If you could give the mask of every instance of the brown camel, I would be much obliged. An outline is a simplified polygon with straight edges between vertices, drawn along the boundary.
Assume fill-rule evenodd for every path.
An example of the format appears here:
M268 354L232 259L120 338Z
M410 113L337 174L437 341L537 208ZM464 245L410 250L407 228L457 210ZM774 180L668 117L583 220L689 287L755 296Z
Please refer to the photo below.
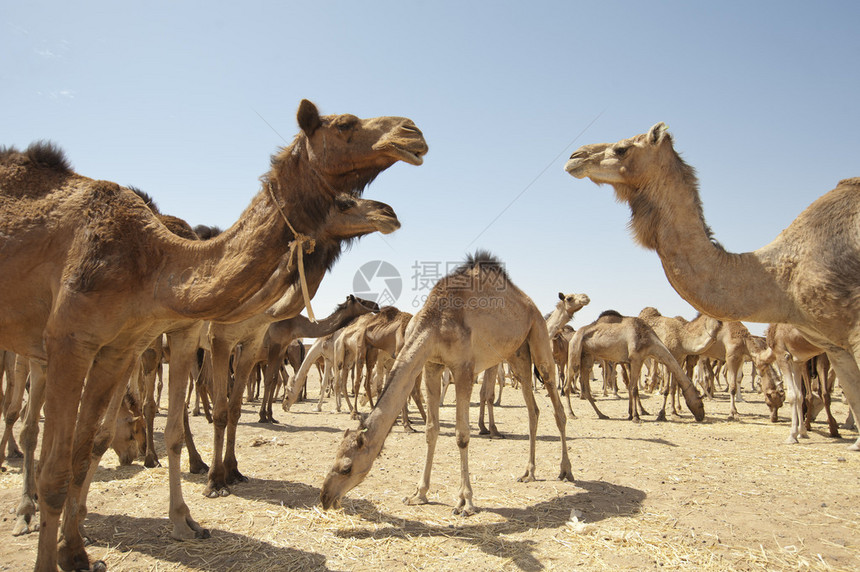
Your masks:
M313 322L301 315L269 324L265 333L262 347L265 352L265 360L264 393L260 409L260 423L277 423L272 414L272 402L274 398L275 378L282 366L286 349L292 341L301 338L316 338L327 335L347 325L360 316L380 310L375 302L348 295L345 301L336 307L328 317L317 322Z
M766 331L766 338L767 344L773 351L778 366L781 371L786 384L786 396L791 412L791 427L789 436L785 443L798 443L798 437L808 438L808 427L803 421L803 402L804 390L802 380L802 369L808 361L826 352L823 348L809 341L799 329L789 324L770 324ZM838 426L830 411L829 393L825 402L830 435L834 437L839 437ZM812 399L811 391L807 391L806 395L808 399Z
M704 219L695 173L674 150L672 138L663 122L657 124L646 133L614 143L586 145L573 153L565 168L570 175L612 185L618 199L628 203L632 212L631 228L639 244L657 251L668 279L677 292L697 309L722 320L785 323L796 325L808 339L826 350L856 419L860 410L860 235L860 178L841 180L836 188L815 201L769 244L757 250L740 255L727 252L715 242ZM860 452L860 438L849 448Z
M785 396L779 391L775 373L771 366L774 360L774 354L762 340L752 335L743 323L736 321L725 321L715 334L715 342L700 354L706 357L724 361L729 396L731 401L729 419L738 419L736 401L741 392L741 383L743 376L743 365L746 357L752 361L754 369L762 376L765 400L771 412L771 419L773 420Z
M309 248L320 224L338 210L334 202L340 193L357 194L380 172L400 159L417 165L428 148L420 132L408 119L387 117L362 120L352 115L320 116L314 104L303 100L298 115L301 134L274 160L260 192L238 222L218 237L199 245L172 235L134 192L113 183L89 179L75 173L61 152L51 144L36 143L23 152L10 148L0 151L0 261L6 271L0 277L0 346L46 364L45 419L38 487L41 512L36 570L55 572L58 562L65 569L90 568L79 526L93 458L104 445L95 442L97 429L120 384L127 380L136 359L156 336L175 324L204 319L237 320L261 312L299 280L299 249ZM169 458L178 462L182 439L186 370L175 395L172 385L166 432ZM178 538L207 534L194 520L172 484L170 515ZM340 252L339 241L317 248L304 259L305 273L322 274ZM171 462L171 482L179 484L178 463ZM304 304L300 294L290 310L296 314ZM58 545L60 516L64 509L62 542Z
M479 434L488 435L492 438L502 437L494 422L494 415L495 387L497 379L499 379L498 368L494 366L480 375L479 422ZM557 335L566 324L572 320L574 314L590 302L590 298L585 294L565 294L559 291L558 295L559 301L553 311L545 316L547 332L551 340ZM484 417L485 409L487 412L489 428L484 424Z
M339 505L344 494L364 479L383 446L383 442L412 390L415 378L423 366L428 412L426 430L427 454L423 474L415 494L406 501L411 504L426 504L433 457L439 430L439 408L442 370L447 366L453 373L456 395L456 440L460 451L461 471L458 503L454 513L466 515L474 513L468 463L469 423L469 403L476 374L503 360L509 361L519 377L529 416L530 453L528 466L521 480L534 481L534 448L538 414L530 374L533 364L546 386L553 404L562 450L560 478L573 481L565 434L566 418L556 390L556 378L546 324L533 301L511 282L498 260L480 250L463 265L435 285L426 302L409 324L404 344L391 371L389 382L372 411L356 430L347 430L337 451L333 468L326 477L321 490L321 503L326 509Z
M700 354L709 348L714 342L716 333L720 328L720 321L701 313L693 320L689 322L678 317L670 317L662 316L656 308L646 307L639 313L639 318L643 320L651 327L679 364L685 364L687 356ZM666 420L666 407L668 394L672 394L672 412L676 414L675 401L675 387L678 383L671 374L668 380L668 392L664 391L662 408L656 419L661 420Z
M601 420L607 418L597 407L590 390L590 375L595 359L603 359L619 364L626 363L630 365L628 389L628 419L639 423L641 411L645 415L639 399L639 380L643 363L647 358L652 357L665 364L671 373L676 376L681 387L687 404L697 421L704 419L704 407L693 385L670 351L662 342L655 332L644 320L634 317L624 317L611 309L602 313L596 321L576 331L569 345L567 385L572 385L578 375L580 379L581 398L588 400ZM569 408L570 390L566 386L565 391Z

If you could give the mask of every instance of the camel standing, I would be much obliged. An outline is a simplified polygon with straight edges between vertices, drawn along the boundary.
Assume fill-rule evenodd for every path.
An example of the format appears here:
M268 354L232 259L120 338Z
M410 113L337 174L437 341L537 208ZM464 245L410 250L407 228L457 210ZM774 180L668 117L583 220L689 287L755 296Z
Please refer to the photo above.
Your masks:
M502 437L494 424L494 413L495 387L497 379L504 380L504 376L499 376L498 368L494 366L481 373L480 378L479 417L479 434L494 437ZM559 300L552 312L545 316L548 335L552 341L563 327L571 321L575 313L591 302L587 294L565 294L559 291L558 296ZM484 415L487 410L489 429L484 425Z
M456 394L456 437L461 463L459 495L455 513L466 515L475 512L468 466L469 418L470 397L476 374L504 360L509 361L519 378L529 417L530 453L528 466L521 480L534 481L535 437L539 411L535 402L530 375L533 363L546 387L553 405L562 448L560 479L573 481L565 434L566 419L556 388L556 376L545 322L533 301L511 282L498 260L480 250L463 265L435 285L424 305L409 324L404 345L390 374L389 382L373 410L356 430L347 430L337 452L333 467L326 477L320 495L323 507L327 509L339 504L344 494L364 479L413 387L414 380L423 366L428 410L426 430L427 452L424 470L416 493L406 501L413 505L426 503L434 452L439 430L439 409L442 371L446 366L452 371Z
M639 313L639 318L643 320L651 327L679 364L684 364L688 355L698 355L707 350L714 342L716 333L720 328L720 322L712 317L702 314L689 322L680 318L662 316L656 308L646 307ZM657 417L658 420L666 420L666 413L667 398L670 393L672 397L672 412L676 414L675 401L675 386L677 382L671 374L668 380L668 392L663 392L663 402L661 410Z
M790 444L798 442L798 437L808 438L807 426L803 421L803 407L802 369L808 360L812 359L824 353L825 349L812 343L795 327L788 324L770 324L766 331L766 338L767 344L773 351L778 366L786 383L786 396L791 412L791 427L789 436L785 442ZM839 437L838 426L830 411L829 394L825 403L830 435L834 437ZM806 395L810 401L808 405L811 406L811 391L807 391Z
M665 364L681 386L687 405L698 422L705 418L703 405L693 385L672 354L653 330L644 320L634 317L624 317L614 311L610 310L602 313L596 321L576 331L569 345L567 385L571 385L579 375L581 382L581 398L588 400L601 420L607 418L597 407L591 394L589 376L596 358L616 363L630 363L628 390L628 419L638 422L640 413L644 412L638 395L641 370L645 360L652 357ZM570 388L566 386L565 391L569 406Z
M98 427L121 382L127 380L136 360L155 336L177 324L204 319L236 320L261 312L299 279L298 252L316 238L317 227L330 216L338 193L358 193L380 172L400 159L418 165L427 148L420 131L408 119L389 117L362 120L352 115L320 116L314 105L304 100L299 108L300 136L276 157L259 193L237 223L219 236L202 244L175 237L133 192L113 183L89 179L75 173L62 153L51 144L34 144L24 152L6 148L0 154L0 261L6 271L0 277L0 345L44 364L46 375L44 431L38 487L41 512L36 570L55 572L58 562L65 569L90 568L79 526L92 467ZM171 384L166 437L170 462L172 535L181 538L206 535L206 531L191 519L186 503L175 496L183 430L182 414L187 373L181 384ZM339 241L304 258L305 270L327 269L341 249ZM290 311L298 314L304 302L299 295ZM57 547L61 515L64 540Z
M380 310L376 303L349 295L328 317L316 323L301 315L272 323L267 327L262 346L265 352L264 393L261 404L259 418L260 423L277 423L272 414L272 405L276 383L275 379L282 366L286 350L292 341L302 338L318 338L329 334L347 325L360 316Z
M618 199L628 203L632 216L630 226L638 243L658 253L667 277L675 290L698 310L723 320L794 324L811 341L825 349L856 419L860 410L860 235L860 177L840 181L836 188L816 200L769 244L751 253L730 254L715 242L703 216L696 175L674 150L672 138L664 124L659 122L646 133L614 143L585 145L573 153L565 168L570 175L612 185ZM860 452L860 438L849 448Z

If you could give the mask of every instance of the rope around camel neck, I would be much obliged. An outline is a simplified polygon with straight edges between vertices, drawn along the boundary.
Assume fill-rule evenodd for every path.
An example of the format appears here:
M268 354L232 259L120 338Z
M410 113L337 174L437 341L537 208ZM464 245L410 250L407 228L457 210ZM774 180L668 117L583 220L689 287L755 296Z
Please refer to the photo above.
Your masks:
M294 239L291 243L289 264L291 264L297 251L298 253L297 259L301 288L308 317L311 322L316 322L316 320L311 305L311 300L306 280L303 259L304 244L307 243L309 247L308 254L312 253L315 247L315 240L307 235L297 232L291 224L277 199L272 187L272 183L270 182L266 185L273 201L278 211L289 229L294 234Z

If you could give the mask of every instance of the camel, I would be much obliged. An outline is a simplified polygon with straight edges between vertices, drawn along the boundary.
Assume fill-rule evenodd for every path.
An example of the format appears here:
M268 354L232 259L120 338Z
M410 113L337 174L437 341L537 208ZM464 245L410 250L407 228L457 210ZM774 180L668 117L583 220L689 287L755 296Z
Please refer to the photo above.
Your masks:
M665 364L681 386L687 405L697 421L704 420L704 408L695 388L670 351L646 322L638 317L624 317L611 309L602 313L596 321L576 331L569 345L567 384L571 386L578 375L581 380L581 399L588 400L601 420L607 418L597 407L591 394L589 377L595 359L603 359L617 363L630 363L628 390L628 420L640 422L640 412L645 413L639 400L639 380L643 363L647 358L652 357ZM569 386L565 390L569 408Z
M486 252L478 251L461 266L436 284L428 295L428 299L409 324L403 348L398 354L387 385L374 408L355 430L347 430L337 451L333 467L325 478L320 495L322 506L327 509L340 505L343 495L362 481L369 471L398 415L412 390L415 378L423 367L427 394L426 461L417 492L406 500L410 504L425 504L439 427L439 410L442 371L446 366L452 370L456 395L456 440L460 453L460 485L455 514L468 515L475 512L468 465L469 423L469 403L475 375L504 360L509 361L519 378L529 414L530 456L522 481L534 481L535 439L539 411L534 398L530 374L533 364L546 387L553 405L561 444L561 467L559 479L573 481L565 434L566 419L556 388L556 376L546 324L534 302L513 284L499 261Z
M702 313L689 322L678 317L670 317L662 316L656 308L647 307L640 311L639 317L651 327L679 364L685 364L687 356L700 354L709 348L714 342L716 333L720 328L721 322ZM671 393L673 403L672 412L676 414L675 403L675 390L676 380L670 374L668 382L668 391L664 391L662 408L656 419L661 420L666 420L666 411L667 397Z
M99 423L139 356L155 336L176 325L203 319L238 320L262 312L300 279L300 274L313 274L306 290L315 291L313 275L322 275L341 250L340 240L320 246L302 260L323 221L340 211L334 202L340 194L355 196L382 171L399 160L418 165L428 149L421 133L410 120L393 116L361 120L353 115L321 116L315 106L304 99L297 115L301 132L291 144L273 159L271 171L263 178L263 188L238 222L218 237L200 244L173 236L135 193L114 183L89 179L74 172L62 152L51 143L36 143L23 152L10 148L0 150L0 259L5 271L0 278L0 346L44 364L46 374L44 431L38 486L41 512L36 570L90 568L78 523L87 510L83 502L99 448L109 445L95 442ZM181 449L186 371L180 384L171 383L166 437L170 462L172 535L179 538L208 535L193 519L179 492L178 460ZM305 303L295 287L295 301L285 306L296 314ZM391 221L391 208L386 206L374 213ZM364 223L357 235L378 229ZM63 541L57 544L62 512Z
M766 331L766 338L767 344L773 351L778 366L786 383L786 396L791 413L791 423L790 434L785 443L792 444L798 442L798 438L808 438L807 426L803 421L803 402L802 369L808 360L825 353L824 348L810 342L799 329L789 324L770 324ZM825 402L830 435L834 437L839 437L838 427L830 411L829 396ZM807 392L807 396L811 401L811 392Z
M715 334L715 342L699 355L725 362L725 372L730 400L730 408L729 419L733 420L738 419L739 414L736 405L736 401L741 392L741 383L743 376L743 365L746 358L750 358L756 371L762 376L765 401L771 411L771 420L775 422L777 412L784 399L784 394L779 390L775 372L771 366L775 358L774 354L763 340L752 335L743 323L736 321L725 321Z
M495 366L488 371L482 372L480 382L481 387L479 402L479 434L497 438L503 436L498 431L494 422L494 415L495 385L498 378L498 370ZM558 295L559 301L553 311L545 316L547 332L552 341L565 325L572 320L574 314L585 306L590 303L590 298L585 294L565 294L559 291ZM484 425L484 415L486 409L488 415L489 429ZM505 379L502 374L501 379Z
M327 335L347 325L360 316L379 310L377 303L355 297L350 294L343 303L339 304L329 316L317 322L313 322L301 315L272 323L267 327L263 342L263 348L266 353L266 362L264 381L264 393L260 409L260 423L277 423L272 414L272 402L274 398L275 378L282 365L286 349L293 340L307 337L316 338Z
M741 254L728 253L712 239L712 234L704 219L695 173L674 150L672 137L664 123L657 123L646 133L611 144L588 144L574 152L564 168L570 175L612 185L619 200L629 203L632 216L630 226L638 243L658 253L668 280L675 290L698 310L722 320L794 324L808 340L826 349L855 418L860 412L860 236L860 178L841 180L836 188L817 199L769 244L755 251ZM860 452L860 437L848 448Z

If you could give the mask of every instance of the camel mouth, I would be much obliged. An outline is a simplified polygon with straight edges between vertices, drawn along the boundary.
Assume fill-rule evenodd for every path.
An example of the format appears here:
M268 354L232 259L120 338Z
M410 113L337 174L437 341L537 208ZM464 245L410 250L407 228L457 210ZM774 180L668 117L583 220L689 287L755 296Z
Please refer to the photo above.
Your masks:
M572 176L579 179L585 178L586 174L583 169L585 162L583 159L577 158L572 158L567 161L565 167L565 171Z
M423 164L423 156L428 152L424 150L417 152L413 152L406 149L395 144L392 144L389 150L391 151L392 156L409 164L419 166Z
M385 217L381 217L374 220L374 223L380 233L385 234L390 234L397 230L401 227L401 223L397 218Z

